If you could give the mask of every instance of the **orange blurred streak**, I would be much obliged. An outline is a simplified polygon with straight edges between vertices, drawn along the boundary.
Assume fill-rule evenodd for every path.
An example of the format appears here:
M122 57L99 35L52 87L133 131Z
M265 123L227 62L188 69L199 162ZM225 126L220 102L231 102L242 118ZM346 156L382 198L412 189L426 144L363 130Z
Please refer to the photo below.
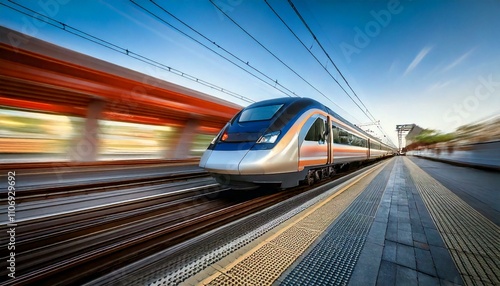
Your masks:
M118 113L106 111L102 113L103 115L102 119L113 121L117 121L130 122L155 125L179 127L186 125L183 121L172 119L159 118L143 116Z
M59 148L63 140L53 139L45 139L23 138L0 138L0 150L2 150L2 153L61 153L63 150Z
M86 112L86 108L70 106L59 105L39 102L17 99L2 97L0 97L0 105L1 105L23 109L42 111L67 115L74 115L85 116Z
M219 132L221 128L215 127L213 127L199 126L197 129L198 132L208 134L214 134L214 135L218 133Z

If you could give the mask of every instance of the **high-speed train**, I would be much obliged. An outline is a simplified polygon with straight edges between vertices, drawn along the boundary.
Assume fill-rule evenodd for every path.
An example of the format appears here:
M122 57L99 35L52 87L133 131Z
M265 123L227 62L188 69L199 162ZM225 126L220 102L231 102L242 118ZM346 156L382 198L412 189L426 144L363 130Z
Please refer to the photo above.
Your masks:
M213 140L201 158L199 165L210 173L219 184L236 189L250 189L263 184L271 184L283 188L294 187L303 182L310 185L317 181L334 174L340 168L349 163L368 160L393 155L394 149L370 136L359 128L350 123L319 102L308 98L279 98L254 103L243 109L233 117Z

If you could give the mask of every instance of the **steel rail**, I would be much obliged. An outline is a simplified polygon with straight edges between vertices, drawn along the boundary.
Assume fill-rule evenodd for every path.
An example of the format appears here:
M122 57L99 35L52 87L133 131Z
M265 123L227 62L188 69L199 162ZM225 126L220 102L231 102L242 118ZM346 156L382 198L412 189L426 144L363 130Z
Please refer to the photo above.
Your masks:
M165 183L196 178L209 177L208 173L204 171L195 171L197 172L178 173L160 176L138 178L122 180L118 182L114 180L103 182L91 182L76 184L67 184L59 186L52 186L44 188L24 188L26 189L16 191L16 202L26 202L38 200L42 200L93 193L101 193L114 190L119 190L128 187L151 185L165 184ZM6 202L6 198L0 198L0 203Z

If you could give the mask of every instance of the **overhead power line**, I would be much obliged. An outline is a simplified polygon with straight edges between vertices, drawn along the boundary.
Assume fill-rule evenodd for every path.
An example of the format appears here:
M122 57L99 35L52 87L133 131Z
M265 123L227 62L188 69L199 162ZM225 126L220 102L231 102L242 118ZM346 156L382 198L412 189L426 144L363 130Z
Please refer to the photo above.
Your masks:
M359 101L365 108L366 109L366 112L360 107L354 100L346 91L346 93L351 99L360 109L370 120L376 121L374 117L370 118L370 116L366 113L369 112L365 105L363 103L354 91L342 73L338 68L337 66L331 58L328 52L327 52L319 41L314 33L309 26L305 20L301 15L291 0L288 0L288 2L301 21L312 36L321 49L335 68L344 81ZM344 87L342 89L345 91Z
M333 65L339 74L352 92L364 108L365 109L361 108L347 92L346 93L349 97L367 117L370 121L377 121L375 117L371 113L363 102L358 96L349 83L330 56L307 23L298 10L291 0L288 0L289 5L290 5L301 21L312 36L315 41L326 56ZM383 129L378 125L379 130L388 138L389 138ZM389 139L393 145L392 140ZM263 0L266 2L267 4L267 0ZM344 91L346 89L342 88ZM307 51L308 50L306 46Z
M246 34L259 45L276 59L292 72L306 83L315 90L323 96L328 100L337 106L339 105L333 101L327 96L322 92L303 77L292 68L288 65L275 54L270 50L263 44L252 35L232 18L212 0L209 0L211 4L230 20L232 22Z
M140 61L177 75L208 87L244 101L250 103L256 102L254 100L214 84L171 67L149 58L133 52L129 50L95 36L89 34L50 17L37 12L13 1L8 1L23 9L34 14L30 14L13 7L0 2L0 4L10 9L34 19L36 14L36 20L44 22L52 26L79 37L120 53Z
M267 0L264 0L265 2L272 11L280 20L301 44L317 62L330 76L337 84L353 101L359 108L361 108L350 96L343 86L342 86L321 62L311 51L305 44L283 19L269 3ZM338 105L337 106L345 112L349 113Z
M277 80L273 79L254 67L250 65L248 61L246 62L227 50L222 47L198 31L193 28L183 21L165 9L154 1L149 1L166 13L199 35L212 44L221 49L245 65L251 68L271 81L271 83L263 79L258 76L247 70L242 66L236 63L223 55L212 49L198 40L179 29L164 19L143 6L132 0L129 1L150 15L154 17L178 32L192 40L203 47L209 50L217 55L251 75L259 80L276 89L287 96L292 97L291 95L277 87L278 85L295 96L297 96L295 93L284 86L278 83Z
M267 82L259 78L262 81L283 93L290 97L292 97L291 95L277 88L276 85L281 87L287 91L295 96L297 96L294 92L284 86L275 79L267 75L255 67L249 64L249 62L242 59L223 47L212 40L202 33L195 29L160 5L154 1L150 0L153 4L179 22L218 48L222 50L236 59L240 62L249 67L263 76L272 82L272 83ZM160 17L148 10L138 4L132 0L130 1L144 10L150 14L176 30L194 41L218 55L227 60L233 64L241 68L241 67L213 50L207 47L192 37L181 31ZM249 73L246 69L245 71Z

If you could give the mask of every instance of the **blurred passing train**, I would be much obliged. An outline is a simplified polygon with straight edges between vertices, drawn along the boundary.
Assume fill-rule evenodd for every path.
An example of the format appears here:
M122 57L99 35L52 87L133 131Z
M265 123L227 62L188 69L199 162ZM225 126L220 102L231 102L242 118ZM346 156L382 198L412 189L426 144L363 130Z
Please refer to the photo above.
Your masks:
M255 103L243 109L231 119L210 144L200 160L200 167L204 168L222 185L237 189L250 189L263 184L272 184L284 188L294 187L304 182L312 186L314 182L333 175L339 169L350 163L379 158L395 154L394 149L370 136L360 129L339 116L327 107L314 100L307 98L278 98Z

